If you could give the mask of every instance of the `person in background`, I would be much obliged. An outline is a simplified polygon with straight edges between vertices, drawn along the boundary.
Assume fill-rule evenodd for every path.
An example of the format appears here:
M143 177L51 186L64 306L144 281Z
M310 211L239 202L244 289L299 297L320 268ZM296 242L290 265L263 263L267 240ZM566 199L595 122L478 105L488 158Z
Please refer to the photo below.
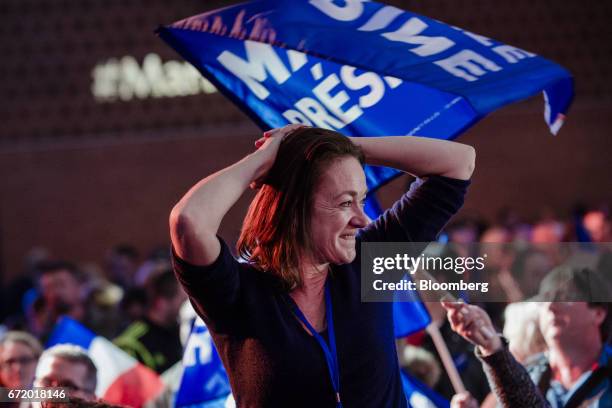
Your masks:
M144 287L150 276L171 268L170 252L166 245L153 249L138 268L134 276L134 285L137 287Z
M462 244L468 247L472 244L478 242L480 233L479 230L479 223L478 219L465 217L449 223L449 225L444 229L448 236L448 241L454 244L458 244L457 247L462 248ZM467 252L465 253L459 253L460 256L467 256L472 255Z
M509 350L520 363L525 363L533 355L545 352L546 348L546 344L539 327L538 319L539 321L538 310L539 306L538 302L531 302L528 301L509 304L504 311L504 325L503 334L508 341Z
M515 252L510 244L512 238L511 233L505 226L499 225L489 227L483 233L480 240L480 256L486 257L485 268L483 271L479 271L479 278L489 282L489 287L486 296L482 305L491 318L493 322L497 327L501 327L504 309L508 303L521 300L523 297L518 284L510 271L511 266L515 257Z
M128 326L114 341L116 345L152 369L161 374L182 358L182 347L180 341L178 318L180 309L187 296L179 285L171 270L166 270L150 276L146 284L148 308L144 317Z
M84 349L75 345L61 344L52 347L44 351L40 357L36 371L36 377L34 383L34 387L59 387L67 389L67 398L78 398L87 401L95 401L96 397L95 393L97 382L97 369L95 365ZM47 402L42 405L46 408L56 407L66 407L67 403L61 402L53 403Z
M539 303L539 326L548 349L548 353L543 353L525 362L533 381L544 390L546 399L554 406L566 405L570 399L590 407L612 407L612 349L608 344L612 317L610 313L610 303L604 302L610 299L610 289L600 275L589 269L566 266L561 266L550 272L540 285L540 296L544 301Z
M106 258L106 272L109 280L124 289L128 289L133 286L136 273L139 263L140 255L138 251L134 246L127 244L120 244L113 247L109 252Z
M540 286L540 303L538 307L539 326L548 350L527 360L525 370L509 352L507 345L496 332L490 319L482 309L472 305L444 302L453 329L477 346L475 351L481 360L491 386L502 407L574 407L603 408L612 406L612 348L606 343L611 321L608 302L602 302L611 296L609 289L599 275L587 269L561 266L552 270ZM463 394L454 399L454 408L466 408L473 406L473 401Z
M605 280L608 287L612 289L612 245L608 244L608 248L602 252L595 268L599 275ZM611 330L605 338L612 339L612 327L609 329Z
M440 364L432 353L423 348L407 344L398 344L398 355L400 363L400 367L418 380L432 389L435 387L439 380L441 375L441 369Z
M40 322L43 337L48 334L60 316L66 315L80 322L86 323L86 308L83 300L84 290L81 273L74 264L63 261L49 261L38 264L40 298L42 303L38 309L38 318Z
M518 252L511 267L511 273L518 283L519 289L526 298L531 298L537 295L540 284L545 276L552 270L555 265L547 254L534 248L529 248Z
M4 324L11 330L21 330L25 329L27 324L26 313L27 309L35 299L37 291L35 287L36 279L36 265L45 260L49 259L50 253L45 247L32 247L24 257L22 270L11 280L5 285L0 286L0 321Z
M122 323L121 331L131 324L136 321L141 320L145 317L147 306L147 297L146 290L143 288L134 287L126 290L120 303L119 307L122 320L121 325Z
M508 342L508 348L516 360L522 364L524 364L529 361L530 357L546 351L546 345L539 328L538 303L533 301L526 301L509 304L504 311L504 325L503 334ZM497 406L497 402L493 393L490 393L481 404L479 408L493 408ZM457 406L462 407L459 401L468 401L468 399L461 395L454 397L455 403L454 408Z
M544 254L548 257L552 265L561 265L565 260L567 255L564 250L565 246L555 245L561 242L566 233L566 227L563 222L554 218L546 218L534 224L532 231L531 239L532 247Z
M35 376L35 371L37 362L42 352L42 347L38 340L27 332L17 331L8 331L0 340L0 387L22 389L31 387Z
M609 242L612 238L612 228L609 216L603 210L593 210L586 213L583 218L583 224L593 242Z

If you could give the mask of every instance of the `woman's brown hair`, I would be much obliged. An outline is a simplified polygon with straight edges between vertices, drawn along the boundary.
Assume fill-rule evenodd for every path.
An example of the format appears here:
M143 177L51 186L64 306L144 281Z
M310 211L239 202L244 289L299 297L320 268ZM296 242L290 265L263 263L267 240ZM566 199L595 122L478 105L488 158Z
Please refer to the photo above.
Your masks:
M289 290L301 286L300 269L300 255L312 253L310 225L312 196L321 174L330 163L342 157L355 157L363 166L364 158L362 150L345 136L333 131L317 128L301 128L286 136L280 144L276 159L262 186L251 203L244 221L237 245L238 254L248 262L263 271L271 273L280 278L284 289Z

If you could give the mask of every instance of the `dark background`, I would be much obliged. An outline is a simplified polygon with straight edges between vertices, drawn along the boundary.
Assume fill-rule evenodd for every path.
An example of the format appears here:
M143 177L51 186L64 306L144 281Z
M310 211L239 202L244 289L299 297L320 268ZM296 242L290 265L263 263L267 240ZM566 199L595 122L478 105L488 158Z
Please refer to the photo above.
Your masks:
M145 55L156 52L164 62L180 58L153 33L156 26L234 2L183 0L1 0L0 5L0 90L2 97L0 109L0 266L4 282L20 272L25 254L32 246L44 246L58 257L78 261L101 261L109 247L127 241L144 252L168 242L167 219L172 206L195 181L243 157L249 150L259 131L247 118L218 93L175 97L97 100L93 95L95 65L131 55L141 68ZM503 208L510 207L529 220L547 212L566 214L575 203L598 205L612 203L611 175L612 121L612 1L519 0L424 0L420 1L387 1L392 4L531 51L562 64L576 76L576 99L564 127L556 137L550 135L543 119L543 101L541 96L505 108L480 122L459 139L477 148L477 168L463 214L478 214L492 221ZM236 238L246 206L251 197L249 192L227 216L220 234L232 241ZM386 206L406 187L405 177L392 183L378 193Z

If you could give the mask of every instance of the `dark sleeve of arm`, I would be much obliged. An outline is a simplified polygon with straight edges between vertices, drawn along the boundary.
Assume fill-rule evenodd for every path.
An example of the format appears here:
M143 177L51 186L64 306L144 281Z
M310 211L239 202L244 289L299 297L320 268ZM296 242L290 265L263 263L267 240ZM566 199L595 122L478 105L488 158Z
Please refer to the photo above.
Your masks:
M176 277L183 287L196 311L210 328L218 332L225 332L232 329L239 322L240 282L239 276L240 264L232 255L225 242L220 238L221 250L219 256L211 265L205 266L192 265L178 257L173 248L172 253L172 262Z
M549 404L532 381L524 367L513 358L506 345L499 351L491 355L484 357L476 352L477 357L481 360L483 367L491 388L502 407L509 408L517 407L550 408Z
M411 184L409 191L388 210L376 220L362 230L361 235L362 241L374 241L385 242L396 241L429 242L435 240L440 231L454 214L460 209L463 204L466 191L471 181L454 179L442 176L431 176L424 179L418 179Z

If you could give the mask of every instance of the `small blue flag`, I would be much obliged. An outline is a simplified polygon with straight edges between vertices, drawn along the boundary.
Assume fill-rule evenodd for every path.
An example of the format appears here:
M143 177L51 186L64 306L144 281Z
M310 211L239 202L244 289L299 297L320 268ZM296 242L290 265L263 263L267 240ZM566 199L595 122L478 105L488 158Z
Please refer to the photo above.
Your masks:
M393 312L395 336L397 338L401 338L422 330L426 328L432 320L425 306L420 299L419 294L415 291L396 291L394 294Z
M88 351L93 341L96 337L96 335L77 321L71 318L63 316L54 327L46 343L46 348L49 348L58 344L70 344L77 345Z
M413 408L449 408L450 404L449 401L431 389L426 385L422 383L403 371L401 371L401 375L402 383L408 404L408 407Z
M209 332L203 321L197 317L186 345L182 362L184 370L180 385L175 402L176 407L196 406L203 407L209 407L216 406L231 393L228 377L217 352Z

